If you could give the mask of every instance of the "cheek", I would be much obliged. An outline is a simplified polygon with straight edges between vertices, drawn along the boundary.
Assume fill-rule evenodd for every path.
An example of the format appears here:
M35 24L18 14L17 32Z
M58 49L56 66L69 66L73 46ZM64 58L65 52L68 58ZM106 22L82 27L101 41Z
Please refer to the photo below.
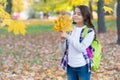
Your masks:
M78 22L83 22L84 20L82 16L73 16L72 19L73 21Z
M82 16L78 16L79 20L82 21L83 21L83 17Z

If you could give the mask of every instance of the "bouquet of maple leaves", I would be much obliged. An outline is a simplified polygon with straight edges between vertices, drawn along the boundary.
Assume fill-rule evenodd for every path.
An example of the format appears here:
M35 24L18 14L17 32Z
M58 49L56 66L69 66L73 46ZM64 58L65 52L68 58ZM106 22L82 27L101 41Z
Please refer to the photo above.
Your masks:
M57 19L55 20L53 30L57 32L61 32L65 31L68 32L72 31L72 23L71 25L72 21L71 18L67 15L59 15Z

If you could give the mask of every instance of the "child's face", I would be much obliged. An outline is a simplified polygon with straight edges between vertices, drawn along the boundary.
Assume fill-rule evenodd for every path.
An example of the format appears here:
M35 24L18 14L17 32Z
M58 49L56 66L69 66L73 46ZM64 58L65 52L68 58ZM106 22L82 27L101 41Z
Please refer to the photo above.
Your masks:
M75 8L75 10L73 16L73 21L77 23L82 23L83 25L84 20L80 10L79 8Z

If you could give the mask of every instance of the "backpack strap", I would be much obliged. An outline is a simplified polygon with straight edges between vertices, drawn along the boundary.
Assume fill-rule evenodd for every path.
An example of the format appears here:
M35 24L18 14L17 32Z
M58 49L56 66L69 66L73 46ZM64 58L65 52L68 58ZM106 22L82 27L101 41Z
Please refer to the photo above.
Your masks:
M85 27L83 32L83 36L84 38L87 34L88 32L89 34L88 30L89 32L89 28L87 27Z
M80 34L80 40L79 38L80 43L81 43L85 36L93 30L88 27L84 27L86 28L83 28ZM88 53L87 54L83 52L82 53L84 58L85 58L88 68L88 72L92 71L91 70L92 59L90 57ZM90 50L91 46L88 47L89 52L92 51ZM86 50L87 52L87 49Z
M92 32L94 30L88 27L86 27L82 30L84 31L81 31L80 35L81 39L80 37L81 40L79 41L82 41L88 33ZM93 49L91 45L85 50L87 50L89 58L93 58L94 47Z
M84 37L89 33L93 31L93 30L88 27L86 27L84 28L83 37Z
M83 39L87 34L88 33L90 33L92 31L89 27L85 26L87 27L83 28L80 34L80 41L79 39L80 43L81 43Z

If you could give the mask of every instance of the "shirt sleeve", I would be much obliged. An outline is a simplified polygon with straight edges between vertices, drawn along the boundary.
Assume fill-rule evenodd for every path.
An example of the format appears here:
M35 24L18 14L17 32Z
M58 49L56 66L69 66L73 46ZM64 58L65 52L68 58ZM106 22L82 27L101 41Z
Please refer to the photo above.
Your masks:
M68 38L69 44L73 45L73 46L77 51L82 52L86 51L86 47L87 49L91 44L94 39L95 34L94 29L92 32L88 33L82 41L80 44L79 40L74 39L70 36L68 36Z
M64 52L66 49L66 39L63 43L59 43L59 45L60 49Z

